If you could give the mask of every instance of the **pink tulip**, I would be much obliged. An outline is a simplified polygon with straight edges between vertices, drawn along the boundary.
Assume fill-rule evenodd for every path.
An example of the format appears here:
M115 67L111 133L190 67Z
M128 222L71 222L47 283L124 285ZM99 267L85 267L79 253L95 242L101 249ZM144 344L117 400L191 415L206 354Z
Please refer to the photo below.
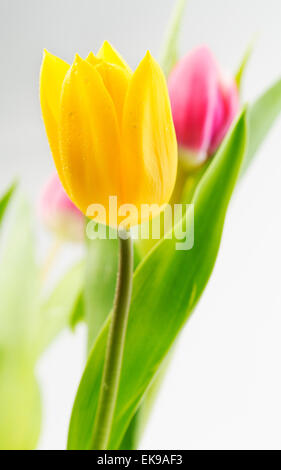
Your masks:
M174 122L180 153L189 166L197 166L204 162L207 158L215 152L225 136L239 108L239 99L237 86L233 78L228 78L221 72L213 55L207 46L201 46L192 51L176 64L168 79L168 85Z
M55 172L50 178L43 189L39 203L39 215L45 226L60 238L70 241L82 241L84 236L84 217L78 208L74 205L65 192L58 176Z

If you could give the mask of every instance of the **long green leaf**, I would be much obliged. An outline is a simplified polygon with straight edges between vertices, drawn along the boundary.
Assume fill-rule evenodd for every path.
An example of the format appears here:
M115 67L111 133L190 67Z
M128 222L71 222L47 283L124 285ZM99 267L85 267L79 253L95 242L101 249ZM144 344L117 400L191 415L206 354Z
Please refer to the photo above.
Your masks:
M240 173L244 174L252 162L254 157L270 129L281 110L281 81L279 80L269 89L253 104L249 107L249 116L250 114L249 123L250 127L249 132L249 139L248 149L243 167L243 171ZM128 434L124 437L125 441L123 444L122 448L128 448L128 443L133 442L136 434L135 426L131 425L128 430ZM249 57L249 53L247 53L244 58ZM138 422L139 418L136 418L136 422ZM246 60L244 61L246 65ZM274 104L272 108L272 103Z
M42 416L40 392L36 378L35 378L32 364L26 363L20 355L16 357L10 354L9 357L2 357L0 352L0 450L31 450L36 447L39 436Z
M23 351L28 355L33 355L33 346L32 342L34 329L38 318L38 301L39 281L38 271L35 258L35 249L34 236L32 226L30 208L27 202L23 198L19 198L11 222L1 256L0 269L0 343L3 348L14 349Z
M246 69L253 52L254 47L256 43L257 37L257 35L255 35L247 47L240 63L237 71L235 75L235 81L237 85L239 92L241 92L242 83Z
M86 322L88 327L88 349L90 350L112 308L113 304L114 294L117 276L118 254L118 241L114 239L110 240L94 239L96 240L89 240L87 244L87 252L86 273L85 290L84 294Z
M13 183L2 197L0 200L0 224L1 224L7 208L11 199L12 195L13 195L17 185L16 183Z
M210 276L218 251L226 210L238 176L245 149L246 131L245 112L243 112L232 131L210 166L199 186L194 199L195 223L195 244L192 250L186 251L176 250L177 238L162 240L138 268L134 276L134 286L128 326L120 385L110 442L110 449L118 448L129 424L140 403L142 398L171 347L180 330L196 304ZM101 380L109 322L110 318L99 336L89 357L77 394L70 423L68 449L88 449L91 437Z
M83 262L72 268L54 290L47 300L41 302L40 273L36 263L34 236L32 227L30 206L21 196L17 202L1 255L0 270L0 418L0 449L32 449L36 446L39 435L41 422L41 403L39 389L34 371L35 365L39 355L68 322L77 298L81 292L84 279L84 273ZM2 200L3 214L13 191L12 187Z
M267 136L272 126L281 112L281 79L279 79L250 106L248 115L249 123L249 143L247 152L243 163L242 172L240 173L244 174L248 168L261 145Z
M187 0L177 0L177 1L165 38L162 52L160 58L160 63L163 70L166 76L168 76L171 70L177 61L178 59L178 42L180 29L182 22L184 11L186 6Z
M172 355L171 350L162 364L156 376L148 388L145 393L141 404L138 408L135 414L131 420L125 434L123 439L119 448L121 450L133 450L137 449L138 445L143 433L152 410L155 404L156 399L165 377Z
M34 242L29 204L21 197L17 202L3 249L0 266L0 404L0 449L33 449L36 445L39 436L41 420L41 403L39 389L34 373L35 360L34 343L34 332L36 328L38 316L38 306L39 278L35 258ZM7 193L5 200L6 206L13 190Z
M58 284L48 298L44 301L41 304L38 315L39 318L36 333L36 338L34 338L34 344L37 344L37 354L40 354L54 339L63 328L70 324L74 324L77 320L73 319L75 313L78 317L83 314L77 311L84 307L78 302L81 302L81 293L84 283L84 279L85 265L84 261L80 261L71 268Z
M74 302L73 308L71 310L69 317L69 325L73 331L74 329L75 331L75 327L81 322L85 321L85 306L84 293L83 288L79 293L77 298Z

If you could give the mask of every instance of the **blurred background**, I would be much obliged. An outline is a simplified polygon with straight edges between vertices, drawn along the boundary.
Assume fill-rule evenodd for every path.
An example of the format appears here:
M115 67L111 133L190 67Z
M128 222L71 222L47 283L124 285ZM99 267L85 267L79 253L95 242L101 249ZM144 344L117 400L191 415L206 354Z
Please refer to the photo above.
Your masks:
M281 123L279 119L250 170L236 191L229 210L218 260L211 280L199 305L180 337L172 363L141 444L143 449L281 448L281 383L280 370L281 348L281 252L279 243L281 238L280 206L281 194ZM42 185L54 169L41 116L39 100L39 73L43 48L71 62L76 51L84 57L90 50L97 51L104 39L108 39L122 54L132 66L136 65L148 48L157 59L174 0L0 0L1 69L0 80L0 188L2 192L17 175L23 188L35 205ZM260 34L245 78L243 92L246 101L251 101L281 75L281 4L279 0L189 0L180 41L182 54L198 44L206 43L211 47L221 64L231 72L235 71L247 45L255 33ZM85 329L81 325L74 334L64 331L41 359L37 371L43 395L44 414L39 449L65 449L68 424L73 401L85 358ZM38 224L38 257L42 258L50 240ZM61 265L71 262L76 250L70 246L64 251Z

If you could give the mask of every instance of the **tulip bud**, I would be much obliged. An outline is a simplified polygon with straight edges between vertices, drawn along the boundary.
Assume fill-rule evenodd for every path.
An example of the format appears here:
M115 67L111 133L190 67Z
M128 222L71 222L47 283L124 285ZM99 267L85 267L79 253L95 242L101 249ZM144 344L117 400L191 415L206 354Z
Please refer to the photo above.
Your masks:
M65 192L58 176L55 172L47 182L43 189L39 203L39 215L46 227L60 238L69 241L78 242L83 240L84 234L84 217L78 208L74 205Z
M106 41L96 56L91 52L85 61L77 55L72 66L45 51L41 72L40 87L41 107L48 137L59 177L69 197L84 214L103 224L117 226L123 222L122 210L129 206L134 208L126 218L126 227L134 226L158 214L169 200L175 183L177 167L177 145L166 81L161 68L148 52L133 73L121 55ZM110 201L112 197L116 198L117 213L116 222L111 219ZM140 208L144 205L149 205L153 210L147 214L143 214ZM99 206L102 210L94 214L88 212L92 205Z
M179 153L188 167L196 167L203 163L207 158L215 152L225 136L239 108L239 99L237 87L234 79L226 77L221 71L211 51L205 46L201 46L192 51L179 61L171 73L168 80L168 86L170 97L173 117L179 148Z

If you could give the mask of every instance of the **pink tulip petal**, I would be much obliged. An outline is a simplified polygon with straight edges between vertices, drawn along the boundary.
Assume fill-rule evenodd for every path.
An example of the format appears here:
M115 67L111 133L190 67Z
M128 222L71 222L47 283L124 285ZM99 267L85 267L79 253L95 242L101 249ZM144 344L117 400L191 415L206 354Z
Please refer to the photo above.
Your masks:
M178 62L168 80L168 85L175 128L181 155L187 165L194 167L199 166L211 155L215 152L226 134L239 108L239 95L234 79L223 77L216 61L210 50L205 45L195 49Z
M197 48L187 55L176 65L169 78L168 85L174 122L179 145L185 147L194 152L207 153L213 130L213 122L217 97L217 64L210 50L205 45Z
M80 210L74 205L65 192L58 176L55 172L50 178L43 189L39 203L39 215L46 227L62 238L68 239L71 241L79 241L83 239L84 218Z
M239 108L239 96L237 87L234 79L230 78L224 78L220 80L219 86L219 90L214 121L213 126L213 130L212 137L209 148L209 154L211 155L215 152L225 136L234 118L238 112Z

